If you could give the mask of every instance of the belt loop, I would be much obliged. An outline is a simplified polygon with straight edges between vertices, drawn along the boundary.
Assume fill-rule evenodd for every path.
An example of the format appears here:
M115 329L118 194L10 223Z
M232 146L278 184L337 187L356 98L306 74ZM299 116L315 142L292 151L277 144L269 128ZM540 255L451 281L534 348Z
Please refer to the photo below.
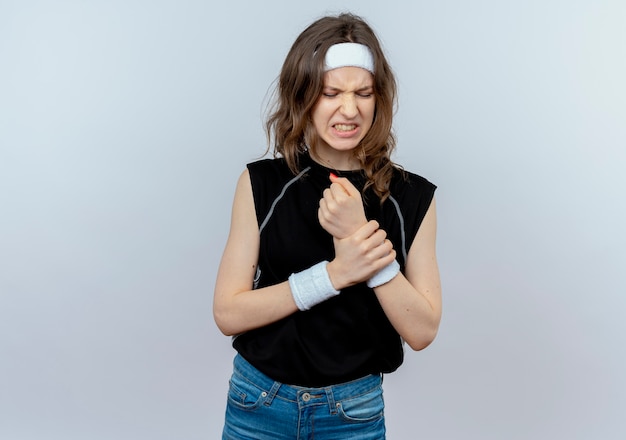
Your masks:
M269 392L265 398L264 405L269 406L270 406L279 389L282 384L279 382L275 381L272 387Z
M326 387L325 390L327 397L328 402L331 415L333 415L337 414L337 405L335 401L332 389L332 387Z

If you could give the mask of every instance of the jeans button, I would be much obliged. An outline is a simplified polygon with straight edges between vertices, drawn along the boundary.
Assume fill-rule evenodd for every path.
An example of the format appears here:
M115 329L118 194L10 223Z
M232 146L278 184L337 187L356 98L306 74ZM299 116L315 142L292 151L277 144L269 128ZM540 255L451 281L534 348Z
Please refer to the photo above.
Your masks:
M304 402L308 402L309 401L311 397L309 393L307 392L302 395L302 398Z

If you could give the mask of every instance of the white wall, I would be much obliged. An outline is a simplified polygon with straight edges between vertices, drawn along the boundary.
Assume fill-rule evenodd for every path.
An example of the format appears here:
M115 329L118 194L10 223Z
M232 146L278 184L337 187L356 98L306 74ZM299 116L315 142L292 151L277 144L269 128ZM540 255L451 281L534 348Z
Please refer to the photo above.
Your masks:
M625 324L626 209L624 201L626 153L626 4L620 0L441 1L322 1L206 2L192 0L42 1L0 0L0 438L15 440L46 439L218 439L233 351L212 322L211 306L216 270L227 233L234 183L246 163L261 155L265 147L261 121L264 97L297 33L323 13L350 10L366 17L380 34L400 83L397 162L438 184L439 254L446 301L439 339L424 352L409 352L404 367L385 378L389 439L622 439L626 435Z

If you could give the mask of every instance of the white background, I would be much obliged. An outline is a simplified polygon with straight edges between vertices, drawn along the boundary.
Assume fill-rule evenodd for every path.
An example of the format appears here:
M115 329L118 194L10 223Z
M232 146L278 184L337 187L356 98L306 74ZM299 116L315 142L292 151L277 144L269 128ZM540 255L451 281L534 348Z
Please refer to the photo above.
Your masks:
M389 439L626 439L626 323L626 205L626 3L620 0L334 1L301 2L282 0L214 2L194 0L36 1L0 0L0 438L9 440L104 439L198 440L219 438L233 353L229 339L218 332L210 310L216 271L227 234L235 182L246 163L264 154L262 119L264 99L293 40L306 25L325 13L350 10L365 17L378 32L399 79L400 103L396 124L399 143L396 161L438 184L439 232L438 248L444 291L444 316L437 341L423 352L408 352L401 370L384 378Z

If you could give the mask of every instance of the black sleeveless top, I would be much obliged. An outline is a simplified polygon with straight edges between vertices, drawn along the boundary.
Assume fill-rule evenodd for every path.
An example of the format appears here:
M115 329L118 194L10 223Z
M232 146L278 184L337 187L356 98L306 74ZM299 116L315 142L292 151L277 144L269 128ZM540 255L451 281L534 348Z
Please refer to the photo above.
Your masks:
M272 379L288 384L313 387L320 387L352 380L370 374L394 372L403 362L403 348L401 339L386 317L372 289L361 283L342 290L340 294L306 311L299 311L267 326L249 331L234 338L233 345L238 352L253 365ZM337 171L326 168L312 160L307 153L300 156L300 173L294 176L283 159L266 159L248 164L260 234L259 259L255 287L259 288L283 282L293 273L304 270L323 260L331 261L334 257L333 239L319 224L317 213L323 190L330 186L329 172L349 179L359 190L363 189L366 179L361 171ZM391 195L382 206L374 192L368 189L363 195L367 220L376 219L387 233L397 253L397 259L403 272L408 251L433 197L436 187L425 179L412 173L395 170L390 189Z

